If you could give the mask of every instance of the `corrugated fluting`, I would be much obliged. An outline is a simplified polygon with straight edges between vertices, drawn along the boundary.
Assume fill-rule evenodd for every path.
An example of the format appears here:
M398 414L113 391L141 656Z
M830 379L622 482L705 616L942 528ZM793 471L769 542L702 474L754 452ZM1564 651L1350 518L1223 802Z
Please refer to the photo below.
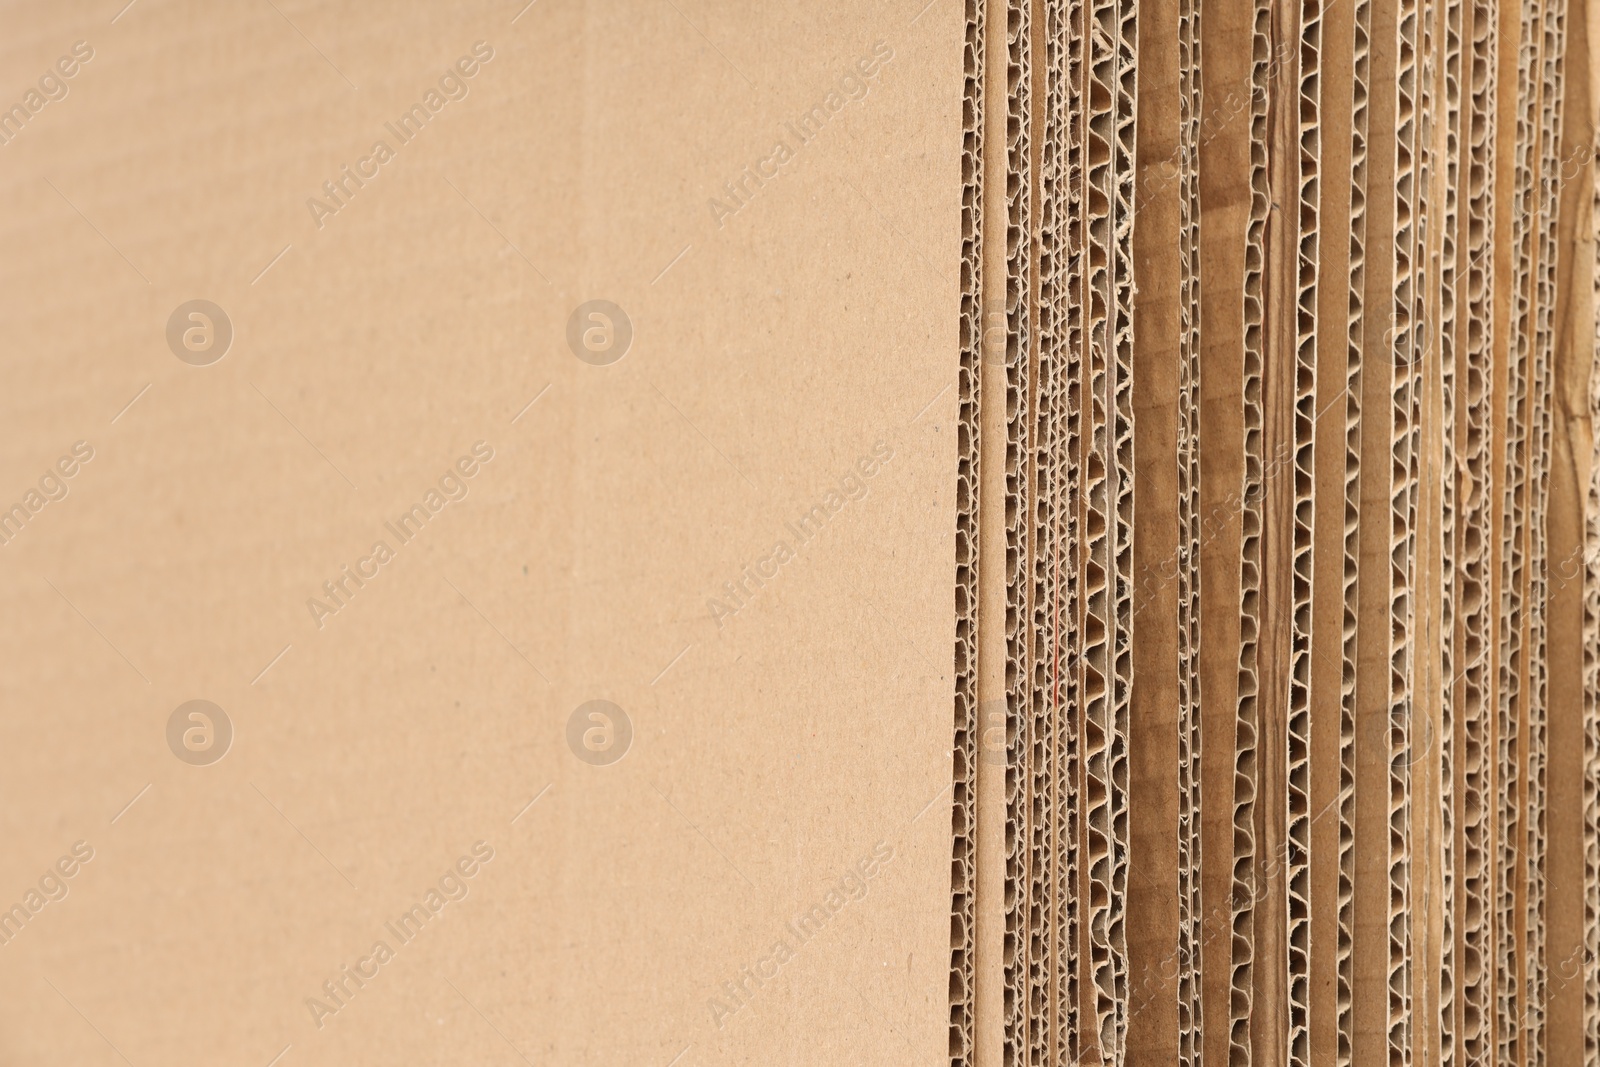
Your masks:
M1600 0L966 0L950 1059L958 1067L1148 1064L1222 1067L1600 1065L1600 374L1596 374L1600 191L1595 158Z

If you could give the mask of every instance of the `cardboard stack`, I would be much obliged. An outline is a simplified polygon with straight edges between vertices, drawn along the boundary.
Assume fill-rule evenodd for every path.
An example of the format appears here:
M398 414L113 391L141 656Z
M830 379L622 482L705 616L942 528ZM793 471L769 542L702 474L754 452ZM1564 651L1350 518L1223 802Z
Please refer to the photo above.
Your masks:
M962 469L957 522L972 542L960 557L952 1063L1517 1064L1600 1062L1600 840L1595 479L1595 11L1583 4L1349 0L1301 3L975 3L968 3Z

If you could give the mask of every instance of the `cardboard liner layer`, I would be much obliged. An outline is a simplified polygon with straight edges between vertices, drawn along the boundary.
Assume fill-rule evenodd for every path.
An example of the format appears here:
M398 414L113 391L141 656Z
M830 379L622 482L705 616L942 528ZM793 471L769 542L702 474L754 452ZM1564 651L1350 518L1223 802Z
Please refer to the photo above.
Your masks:
M1476 1064L1600 1061L1600 457L1593 444L1600 399L1594 323L1565 324L1600 301L1594 218L1598 213L1589 7L1573 37L1565 3L1393 0L1275 5L1263 0L973 0L967 7L950 1056L953 1064ZM1565 582L1582 636L1558 630ZM1554 747L1578 715L1582 758Z

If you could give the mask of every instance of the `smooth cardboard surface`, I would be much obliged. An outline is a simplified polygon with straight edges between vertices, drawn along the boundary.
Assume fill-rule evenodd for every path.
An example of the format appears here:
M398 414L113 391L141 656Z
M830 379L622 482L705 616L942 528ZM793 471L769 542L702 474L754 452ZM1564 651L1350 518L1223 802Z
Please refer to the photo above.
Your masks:
M93 455L0 551L7 603L1 895L19 902L77 841L94 854L0 951L0 1062L558 1062L568 1063L927 1062L945 1049L959 192L960 13L953 5L784 8L707 3L227 5L140 0L133 4L11 5L2 13L4 92L19 96L80 40L94 55L0 152L6 350L0 494L19 501L77 441ZM168 750L168 717L192 698L223 708L233 735L222 760L196 767ZM626 758L598 767L568 750L569 717L590 699L615 702L632 723ZM168 317L194 298L222 307L233 337L220 361L195 367L168 349ZM632 323L629 350L605 366L568 348L569 315L585 300L613 301ZM448 900L403 944L392 923L441 885ZM417 101L429 120L404 141L391 128ZM415 504L429 517L409 539L392 526Z

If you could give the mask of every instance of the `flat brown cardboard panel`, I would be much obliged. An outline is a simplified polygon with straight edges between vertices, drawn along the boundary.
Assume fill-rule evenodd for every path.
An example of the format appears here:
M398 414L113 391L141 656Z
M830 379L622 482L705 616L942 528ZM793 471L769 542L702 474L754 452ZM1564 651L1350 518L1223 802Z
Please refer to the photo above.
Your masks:
M747 1062L790 1050L852 1062L927 1062L946 1048L951 669L959 206L960 14L951 7L779 13L713 5L279 5L144 4L7 10L6 85L28 84L80 39L95 57L4 151L8 402L0 469L19 495L79 439L94 449L70 489L6 545L5 589L18 612L7 632L4 893L17 900L79 839L95 850L69 888L3 948L0 1059L159 1062L248 1062L499 1061ZM174 306L198 296L223 306L235 332L225 359L204 368L178 361L163 332ZM615 301L633 321L633 345L619 363L595 367L567 348L568 316L591 297ZM195 696L218 703L235 728L226 759L195 768L168 751L167 717ZM597 768L567 748L568 717L593 697L622 706L634 727L626 759ZM494 50L455 98L404 144L389 125L479 41ZM389 932L481 840L494 856L409 940ZM462 483L421 534L402 538L385 523ZM360 187L342 176L381 138L396 155ZM846 103L804 141L790 125L831 92ZM362 584L341 577L382 540L394 556ZM320 227L305 203L336 179L346 190ZM381 940L391 949L374 979L350 980ZM758 176L780 139L793 154L776 179ZM448 473L483 441L475 476ZM768 571L779 540L795 557Z

